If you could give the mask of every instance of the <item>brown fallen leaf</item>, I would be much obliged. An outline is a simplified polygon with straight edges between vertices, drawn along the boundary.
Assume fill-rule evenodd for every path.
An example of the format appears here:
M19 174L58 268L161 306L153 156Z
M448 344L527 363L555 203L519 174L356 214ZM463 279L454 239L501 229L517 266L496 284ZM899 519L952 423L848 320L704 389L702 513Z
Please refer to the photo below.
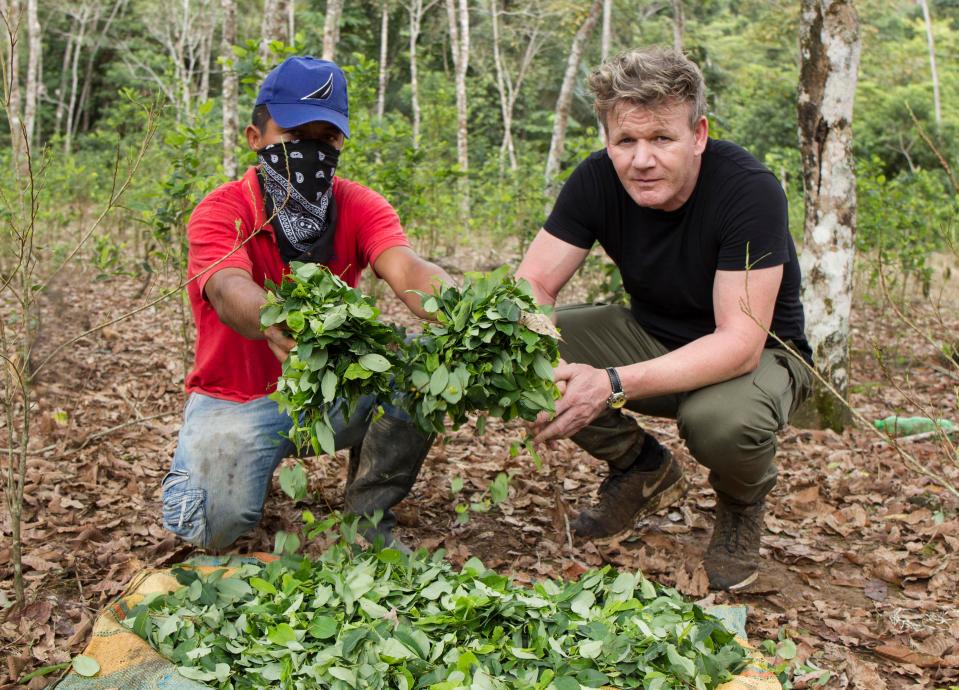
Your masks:
M864 595L870 599L879 602L885 601L888 591L888 586L883 580L873 579L867 582L864 588Z
M927 668L936 667L941 664L941 658L912 650L900 644L887 644L878 646L872 649L876 654L900 663L912 664L921 668Z
M887 690L886 682L880 677L877 671L877 666L868 662L862 661L853 653L847 651L846 656L846 668L849 678L852 682L852 687L858 690Z

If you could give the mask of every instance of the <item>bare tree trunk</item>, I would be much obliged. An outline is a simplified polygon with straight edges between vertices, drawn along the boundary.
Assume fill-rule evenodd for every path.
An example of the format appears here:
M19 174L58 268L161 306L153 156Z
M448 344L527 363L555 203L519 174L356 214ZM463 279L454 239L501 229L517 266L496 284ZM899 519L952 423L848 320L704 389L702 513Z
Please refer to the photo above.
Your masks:
M601 46L601 61L605 62L609 57L611 42L611 24L613 0L603 0L602 23Z
M203 31L198 47L197 56L200 72L200 80L197 95L198 102L205 102L209 97L211 62L215 30L217 25L216 6L211 3L202 10L204 24Z
M68 34L66 46L64 50L62 63L60 84L57 90L57 104L55 112L55 118L54 133L56 137L60 134L66 109L66 99L67 84L70 71L69 67L70 63L69 57L72 55L75 36L72 31Z
M457 160L461 175L458 181L458 187L460 199L460 223L465 226L469 218L470 206L468 140L468 109L466 85L466 76L469 58L469 25L468 0L447 0L451 48L454 66L457 113Z
M925 23L933 89L935 119L937 126L941 127L942 121L940 93L936 62L935 49L931 18L927 0L917 0L922 10Z
M603 0L593 0L587 16L575 35L568 58L566 72L556 104L553 131L545 171L545 183L548 196L556 196L553 181L559 168L565 145L565 138L570 107L577 74L584 50L587 38L597 20Z
M685 28L685 22L683 0L672 0L673 24L673 46L676 51L683 51L683 39Z
M18 51L20 28L23 18L23 10L20 0L0 0L0 34L3 38L2 50L4 54L2 59L3 73L3 94L6 107L6 112L11 133L12 153L14 170L20 171L24 156L24 142L19 68Z
M852 0L802 0L800 35L801 65L798 115L803 171L805 214L804 244L800 262L803 273L803 299L807 322L807 331L819 373L845 398L847 394L849 374L849 322L852 293L856 212L856 186L852 149L852 116L861 48L858 16ZM811 400L820 424L840 431L849 420L848 410L823 389L818 389Z
M221 53L224 59L223 72L223 103L222 108L223 120L223 166L225 175L231 180L236 179L238 171L236 152L236 146L238 135L238 115L237 111L238 81L234 54L232 48L236 41L236 0L221 0L223 19L221 45Z
M385 102L387 82L387 65L388 49L389 27L389 5L388 0L382 0L381 5L382 14L381 19L380 48L378 82L376 113L377 122L381 126L385 109Z
M24 120L26 132L26 140L32 145L34 138L35 121L40 88L42 81L40 70L42 45L41 40L41 29L38 18L37 11L38 0L27 0L27 17L28 55L24 112Z
M498 17L499 12L496 0L489 0L493 45L493 53L497 88L499 93L503 126L503 138L500 153L500 172L502 176L503 155L508 155L511 170L517 169L517 164L512 136L511 112L509 107L510 97L509 91L510 87L505 76L500 51L499 26Z
M282 0L264 0L261 27L260 58L262 62L268 66L272 66L272 53L270 49L270 42L282 39L282 35L284 31L285 17L282 6Z
M409 30L409 60L411 95L411 103L413 118L412 129L413 149L418 151L422 116L419 101L418 68L417 63L417 43L421 30L422 19L426 12L435 5L438 0L432 0L425 7L422 0L411 0L406 7L410 17Z
M296 4L295 0L288 0L287 5L287 30L288 44L293 45L295 41L295 20Z
M334 58L339 37L339 26L343 5L343 0L327 0L324 28L323 47L323 51L322 55L323 59L332 61Z
M75 130L74 123L77 100L78 76L78 67L90 11L88 5L82 5L79 9L79 13L75 17L78 26L76 40L74 44L74 51L71 57L71 86L66 115L64 147L66 155L70 155L72 148L72 140Z

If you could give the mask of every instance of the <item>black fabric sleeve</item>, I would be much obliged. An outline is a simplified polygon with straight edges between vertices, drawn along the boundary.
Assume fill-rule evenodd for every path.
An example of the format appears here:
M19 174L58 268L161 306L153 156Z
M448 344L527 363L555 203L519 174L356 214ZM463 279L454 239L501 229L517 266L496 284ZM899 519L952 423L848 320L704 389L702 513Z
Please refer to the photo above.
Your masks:
M788 263L790 259L788 247L788 213L786 196L779 183L771 173L766 172L758 173L744 173L736 185L723 214L721 239L716 269L730 271L766 268Z
M602 162L595 153L579 164L567 180L561 190L550 214L543 226L545 230L557 238L582 249L590 249L597 239L596 229L605 226L605 196L600 174Z

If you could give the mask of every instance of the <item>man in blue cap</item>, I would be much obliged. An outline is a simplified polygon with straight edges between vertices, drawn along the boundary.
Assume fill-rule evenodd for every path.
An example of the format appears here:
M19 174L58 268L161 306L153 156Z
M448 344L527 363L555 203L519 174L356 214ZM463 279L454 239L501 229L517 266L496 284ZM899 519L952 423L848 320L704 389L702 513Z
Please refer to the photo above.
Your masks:
M195 364L185 383L189 397L171 469L163 481L163 525L192 544L220 551L258 523L274 470L295 448L281 436L291 428L291 420L267 397L275 388L282 363L295 343L279 327L260 329L259 312L265 301L264 281L280 282L291 261L321 263L354 287L368 265L418 317L428 317L413 290L430 291L435 284L453 282L441 268L421 258L411 249L395 211L382 196L361 185L335 175L341 149L350 132L346 78L337 64L310 57L291 57L274 69L262 84L245 137L260 161L238 181L226 183L208 195L195 209L189 221L189 296L197 330ZM433 440L388 401L368 401L346 421L340 413L334 417L336 447L351 449L345 501L346 511L366 517L382 512L380 523L365 522L365 537L405 549L391 534L396 521L390 509L408 494ZM387 413L371 424L372 410L381 403Z

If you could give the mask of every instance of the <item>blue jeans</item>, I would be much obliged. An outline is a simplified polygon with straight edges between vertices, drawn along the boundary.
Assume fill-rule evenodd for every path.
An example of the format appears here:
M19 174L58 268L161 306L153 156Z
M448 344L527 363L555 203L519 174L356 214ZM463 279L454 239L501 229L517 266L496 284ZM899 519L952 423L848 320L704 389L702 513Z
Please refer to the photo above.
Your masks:
M283 459L296 453L295 446L281 435L287 433L292 425L290 417L279 411L277 403L265 397L242 403L223 400L192 392L185 407L184 420L170 471L163 480L163 527L187 541L203 548L223 549L257 525L261 518L265 499L274 471ZM361 400L348 423L338 403L330 416L334 428L336 449L349 448L361 442L367 430L376 400L371 397ZM389 412L407 418L405 414L385 405Z

